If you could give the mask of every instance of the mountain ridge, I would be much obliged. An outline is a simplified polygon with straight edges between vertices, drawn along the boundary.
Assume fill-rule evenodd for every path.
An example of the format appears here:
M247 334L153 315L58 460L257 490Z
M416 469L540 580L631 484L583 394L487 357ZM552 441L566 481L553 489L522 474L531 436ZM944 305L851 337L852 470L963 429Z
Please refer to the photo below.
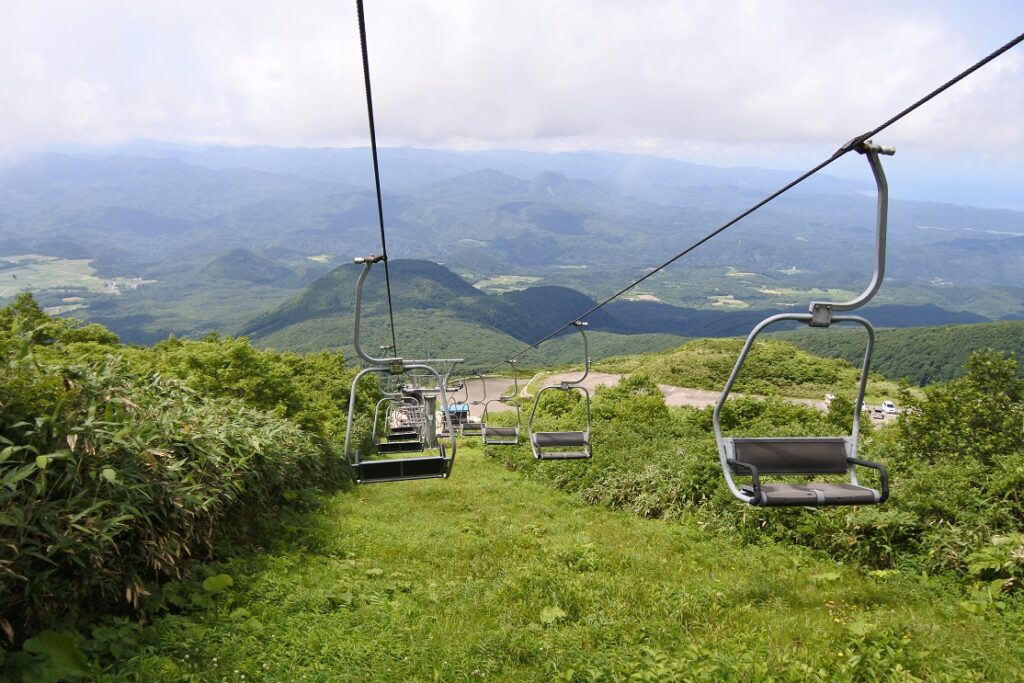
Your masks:
M389 261L396 328L413 320L422 327L431 327L430 318L443 318L467 338L456 341L455 348L472 349L474 335L511 338L520 344L532 344L597 304L591 297L566 287L540 286L499 294L489 294L478 289L442 265L422 260L397 259ZM591 331L622 335L625 352L630 335L671 335L673 339L745 335L757 322L771 314L796 308L723 312L684 308L658 302L616 300L587 317ZM287 339L289 328L301 325L314 330L316 321L330 321L330 345L338 346L338 335L351 338L356 280L363 266L348 263L323 275L298 294L237 328L236 332L258 342L268 338ZM933 305L916 306L878 306L866 308L864 314L879 326L917 324L942 324L985 321L981 316L947 311ZM388 311L384 288L383 268L375 267L364 284L363 315L368 323L364 329L378 332L388 324ZM436 348L452 344L440 331ZM436 349L415 347L420 354ZM409 341L415 345L418 340L415 335Z

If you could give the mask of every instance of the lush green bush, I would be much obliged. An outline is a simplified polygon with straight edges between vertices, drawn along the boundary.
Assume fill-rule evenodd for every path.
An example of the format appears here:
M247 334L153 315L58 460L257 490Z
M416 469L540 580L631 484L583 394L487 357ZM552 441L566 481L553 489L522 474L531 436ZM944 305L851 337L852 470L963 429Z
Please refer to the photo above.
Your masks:
M319 356L309 359L253 351L244 340L211 339L200 343L171 342L154 350L125 349L103 330L48 318L25 296L0 313L0 626L9 641L19 641L69 611L133 607L162 578L181 575L189 559L207 555L224 519L253 505L261 509L301 498L306 490L344 480L340 457L326 437L341 437L340 407L327 405L352 373L339 368L340 357ZM265 372L268 386L280 388L291 403L277 404L259 380Z

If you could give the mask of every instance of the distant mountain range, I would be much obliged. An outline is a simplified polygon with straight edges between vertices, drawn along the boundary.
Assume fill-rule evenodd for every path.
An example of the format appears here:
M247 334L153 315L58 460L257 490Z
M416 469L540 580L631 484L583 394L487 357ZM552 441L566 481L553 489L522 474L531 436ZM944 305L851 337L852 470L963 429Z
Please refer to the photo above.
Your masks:
M334 267L381 248L367 149L192 148L141 143L98 152L39 155L0 169L0 261L29 254L87 262L97 278L140 278L145 285L115 293L85 277L63 279L54 274L83 266L24 269L0 290L0 301L27 286L49 307L75 301L74 315L102 322L131 340L146 343L167 334L194 335L236 328L289 298ZM578 312L574 304L606 296L792 178L787 172L749 168L716 168L649 156L600 153L464 152L386 148L381 155L389 255L440 262L465 281L447 313L463 321L469 309L507 336L559 317L535 303L564 297L567 318ZM864 182L819 175L628 294L644 301L619 301L605 309L607 329L625 332L700 334L742 326L765 311L805 306L812 297L842 297L863 288L870 272L874 203L866 167ZM1024 212L894 200L891 205L889 264L878 310L901 311L899 323L1024 317ZM466 290L473 287L506 294L483 305ZM519 292L527 286L564 289Z

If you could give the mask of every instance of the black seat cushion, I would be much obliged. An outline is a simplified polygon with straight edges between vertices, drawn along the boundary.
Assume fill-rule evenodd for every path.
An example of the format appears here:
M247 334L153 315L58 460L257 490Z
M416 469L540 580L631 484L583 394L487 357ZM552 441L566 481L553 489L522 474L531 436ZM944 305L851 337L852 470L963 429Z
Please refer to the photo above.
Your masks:
M361 483L366 483L412 479L436 478L445 477L448 472L448 460L442 457L425 457L417 458L361 461L354 466L354 476Z
M809 506L874 504L879 501L880 494L873 489L844 483L814 482L810 483L779 483L765 484L761 486L761 501L753 501L757 504L768 506ZM740 488L746 493L754 495L753 486L744 486Z

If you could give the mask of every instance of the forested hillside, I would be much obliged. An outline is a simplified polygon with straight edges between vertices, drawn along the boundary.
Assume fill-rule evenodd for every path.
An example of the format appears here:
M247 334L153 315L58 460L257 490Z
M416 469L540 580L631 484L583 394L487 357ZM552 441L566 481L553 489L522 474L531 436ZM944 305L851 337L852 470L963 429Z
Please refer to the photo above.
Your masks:
M379 247L368 150L132 148L101 158L56 154L31 155L0 170L0 302L7 303L20 291L32 291L47 309L103 324L131 343L154 343L170 334L199 338L212 331L227 332L282 303L321 275ZM568 288L589 299L602 299L674 250L684 246L789 176L784 171L716 168L639 155L445 152L426 150L380 150L388 174L385 196L392 257L435 260L486 292L510 292L531 286ZM871 259L864 231L873 221L872 199L861 194L865 182L819 176L631 293L641 300L617 302L607 311L622 319L618 305L649 304L630 313L640 331L696 336L715 335L714 320L797 306L822 295L841 297L860 290ZM894 200L890 208L890 279L877 297L881 325L942 324L1021 317L1024 213ZM669 330L681 322L677 307L701 313L681 315L703 329Z
M759 395L811 398L821 400L828 394L840 396L851 402L855 400L861 369L859 358L855 365L841 358L822 357L811 354L787 342L762 338L755 343L734 386L736 391ZM716 391L722 391L743 345L742 339L698 339L686 343L680 347L656 353L618 358L609 358L596 364L597 369L613 372L638 373L660 384ZM883 397L895 397L899 391L897 384L885 379L880 373L872 373L867 391L873 402L880 402Z
M921 386L950 380L963 374L967 359L977 350L987 348L1024 357L1024 321L1006 321L1000 322L901 329L878 329L873 364L878 372L892 378L905 378L910 382ZM780 333L776 335L817 355L838 357L854 363L864 354L863 333L838 329L829 334L817 334L813 331L799 331Z
M487 370L593 307L595 300L567 287L537 286L495 294L478 289L444 266L429 261L397 259L390 262L393 304L396 315L396 336L406 357L465 357L467 371ZM729 312L684 308L658 302L617 300L587 317L594 341L593 358L669 349L689 337L745 335L761 318L778 311L749 310ZM322 349L339 349L351 356L355 284L362 267L350 264L332 270L278 306L233 330L252 339L260 346L304 352ZM388 342L389 323L383 268L372 269L364 287L363 332L368 349L376 349L376 343ZM973 320L977 317L927 306L877 306L868 310L872 320L881 325L915 325L947 320ZM523 367L539 367L578 360L575 339L567 341L564 335L523 358Z

